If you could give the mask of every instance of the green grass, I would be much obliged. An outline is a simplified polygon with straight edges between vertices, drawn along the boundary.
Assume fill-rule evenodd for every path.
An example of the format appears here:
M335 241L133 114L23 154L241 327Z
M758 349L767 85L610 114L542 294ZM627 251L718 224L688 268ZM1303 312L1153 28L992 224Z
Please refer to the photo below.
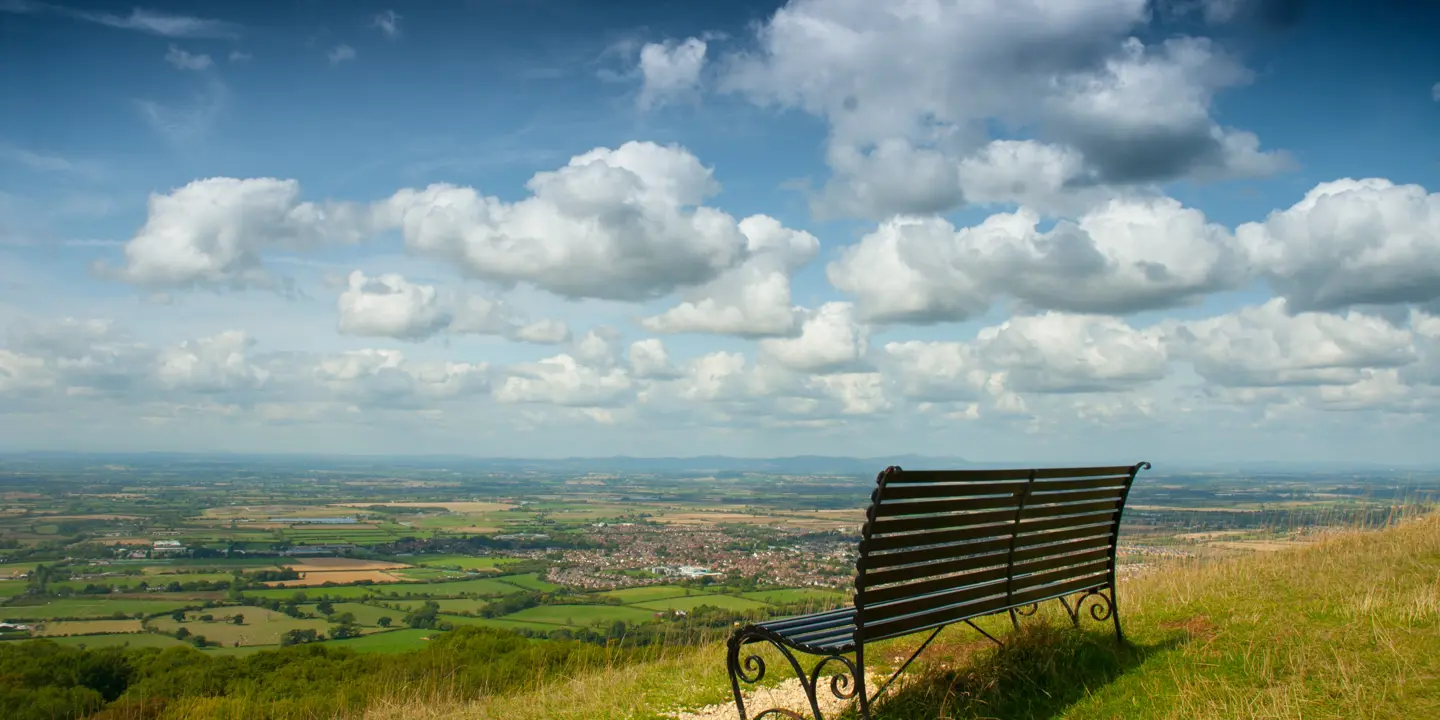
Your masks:
M825 603L844 604L850 600L850 594L837 591L814 588L796 588L790 589L767 590L743 593L741 597L771 604L804 603L827 604Z
M0 598L6 598L16 596L24 593L28 586L26 581L18 580L0 580Z
M527 589L547 592L551 592L560 589L559 585L540 579L537 574L533 573L528 574L514 575L507 575L496 578L497 580Z
M414 558L404 558L408 560L414 560L418 565L434 567L456 568L469 571L498 571L506 565L522 561L514 558L478 557L455 555L438 555L436 556L418 556Z
M193 635L203 635L207 640L219 642L226 647L236 643L243 645L278 645L283 634L292 629L312 629L322 633L328 630L330 623L323 619L299 619L254 606L237 606L186 612L187 622L178 623L168 616L150 620L151 626L163 633L172 633L182 626ZM225 619L236 614L243 614L245 622L239 626L231 623ZM204 622L197 619L204 614L212 614L214 621Z
M547 633L568 627L552 623L531 622L498 618L491 619L485 618L458 618L466 624L501 629L529 630Z
M434 630L400 629L340 640L330 640L323 643L326 647L346 648L360 652L374 652L387 653L404 652L423 648L428 643L427 639L440 632Z
M509 582L503 582L499 579L481 578L469 580L434 583L395 585L386 586L381 594L388 598L393 591L399 599L410 597L416 598L435 597L458 597L467 595L482 596L497 596L522 592L524 588Z
M107 618L118 612L130 615L137 613L153 614L173 611L177 609L200 605L198 601L158 600L111 598L83 599L54 599L38 605L10 605L0 606L0 617L16 620L39 620L70 617L79 618Z
M617 620L632 623L648 622L653 619L653 612L626 606L590 605L545 605L525 609L505 616L500 619L577 626L607 625Z
M302 594L309 600L321 598L327 598L339 600L347 600L362 599L372 597L382 588L394 588L393 584L385 586L344 586L297 588L272 588L257 590L245 590L244 595L248 597L269 598L284 600L292 599L298 593Z
M476 599L465 599L439 599L434 601L439 605L441 612L450 613L465 612L474 613L478 612L488 604L485 601Z
M155 647L162 648L189 644L169 636L150 633L128 633L121 634L78 636L69 636L46 638L62 645L73 646L82 646L96 649L108 647L122 647L127 646L132 648Z
M768 608L766 604L758 601L736 596L724 595L694 595L696 596L681 597L638 603L631 606L655 611L676 610L689 611L704 605L730 610L758 610Z
M406 613L365 604L355 603L333 603L332 607L335 615L340 615L348 612L353 615L357 624L368 627L378 627L378 620L382 617L390 617L394 624L400 625ZM303 611L317 613L316 604L308 604L299 606Z
M602 597L616 598L627 604L666 599L699 593L690 589L671 585L657 585L627 588L600 593Z
M421 581L442 580L463 577L462 572L426 567L417 567L415 568L407 568L391 571L395 575L410 580Z

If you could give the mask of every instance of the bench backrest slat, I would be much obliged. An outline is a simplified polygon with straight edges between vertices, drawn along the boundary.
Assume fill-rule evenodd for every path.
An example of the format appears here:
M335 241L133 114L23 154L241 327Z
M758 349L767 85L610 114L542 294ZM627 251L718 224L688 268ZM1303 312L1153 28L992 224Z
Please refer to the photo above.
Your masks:
M1113 574L1120 516L1136 473L1148 463L1131 466L984 470L906 471L895 468L881 474L866 519L857 567L855 607L856 642L896 636L1104 584Z

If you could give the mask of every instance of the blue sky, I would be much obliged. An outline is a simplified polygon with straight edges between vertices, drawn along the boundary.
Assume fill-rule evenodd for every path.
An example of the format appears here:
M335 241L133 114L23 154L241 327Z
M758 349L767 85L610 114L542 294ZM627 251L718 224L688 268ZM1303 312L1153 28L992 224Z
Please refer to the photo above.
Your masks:
M414 3L47 3L0 0L0 368L0 448L472 453L477 455L939 453L994 459L1435 459L1440 343L1440 13L1417 4L1220 0L867 3L845 0L727 3L488 0Z

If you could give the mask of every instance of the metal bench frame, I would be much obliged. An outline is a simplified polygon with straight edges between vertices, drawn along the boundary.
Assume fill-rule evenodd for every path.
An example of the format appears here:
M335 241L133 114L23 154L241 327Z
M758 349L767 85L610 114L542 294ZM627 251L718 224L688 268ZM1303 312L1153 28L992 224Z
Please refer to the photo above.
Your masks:
M1085 602L1094 621L1113 621L1117 642L1124 643L1116 595L1116 557L1121 516L1136 474L1152 466L1144 461L1131 466L1006 470L904 471L895 465L880 472L862 531L852 607L746 625L735 632L728 642L727 665L740 720L748 720L740 685L759 683L767 672L764 660L753 652L742 658L743 646L764 641L778 649L801 682L815 720L823 720L817 694L826 665L837 664L829 683L832 694L842 700L857 699L860 718L869 719L872 704L947 625L963 622L997 644L1004 644L974 624L976 618L1007 612L1017 630L1020 616L1034 615L1040 602L1057 599L1077 628ZM928 631L930 635L872 695L866 692L865 643ZM785 708L770 708L754 716L756 720L773 716L804 720L804 716ZM793 651L821 657L807 675Z

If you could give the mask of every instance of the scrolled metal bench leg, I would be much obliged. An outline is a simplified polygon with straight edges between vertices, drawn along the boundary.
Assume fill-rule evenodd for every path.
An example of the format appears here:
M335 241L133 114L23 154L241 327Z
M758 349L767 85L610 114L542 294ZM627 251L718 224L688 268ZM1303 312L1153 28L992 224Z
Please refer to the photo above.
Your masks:
M1096 600L1090 607L1089 613L1092 619L1102 622L1108 620L1112 621L1115 629L1117 644L1124 644L1125 640L1120 624L1116 588L1111 584L1099 588L1095 588L1085 591L1077 601L1074 608L1074 616L1077 622L1084 604L1088 600ZM1108 590L1108 596L1104 591Z
M859 697L860 717L869 720L863 673L863 654L858 650L855 662L842 655L823 656L808 675L790 649L765 632L746 627L738 631L730 638L727 648L727 664L740 720L748 720L740 684L757 684L764 678L766 670L765 661L757 654L752 653L742 659L743 647L749 641L764 641L775 647L790 664L801 685L815 720L825 720L819 706L818 691L825 666L833 662L843 666L843 670L830 678L830 690L838 699L845 700ZM753 720L763 720L768 717L782 717L797 720L806 720L803 715L785 708L770 708L757 713Z

